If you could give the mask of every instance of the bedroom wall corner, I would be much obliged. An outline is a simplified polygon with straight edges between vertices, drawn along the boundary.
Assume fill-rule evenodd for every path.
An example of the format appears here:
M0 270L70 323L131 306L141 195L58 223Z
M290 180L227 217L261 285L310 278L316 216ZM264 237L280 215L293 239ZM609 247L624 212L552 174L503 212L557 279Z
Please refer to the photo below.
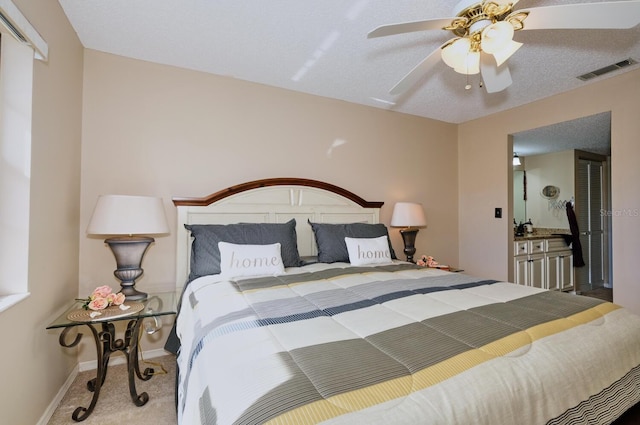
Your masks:
M0 403L3 424L34 424L40 421L77 363L75 351L61 348L58 342L59 332L44 330L62 307L67 306L77 294L79 202L82 98L82 68L83 48L65 16L58 2L45 0L13 0L22 13L45 39L49 47L48 62L34 61L30 190L29 297L19 303L0 313L0 333L6 343L0 354L0 362L2 369L2 395Z

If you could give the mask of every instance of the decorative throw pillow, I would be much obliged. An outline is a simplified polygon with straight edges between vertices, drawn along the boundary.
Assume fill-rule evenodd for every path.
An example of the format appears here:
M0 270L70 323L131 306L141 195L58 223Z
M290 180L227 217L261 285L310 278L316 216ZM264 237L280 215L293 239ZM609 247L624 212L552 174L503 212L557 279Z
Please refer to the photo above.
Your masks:
M191 259L189 281L201 276L220 274L220 254L218 243L223 242L238 244L244 244L263 245L277 243L281 243L281 254L284 267L296 267L301 265L297 245L296 222L294 218L285 223L247 223L222 225L214 224L200 225L196 224L190 225L185 224L185 228L190 231L193 238L191 249Z
M349 256L345 241L345 237L358 238L374 238L383 236L387 237L389 251L392 259L396 259L395 253L388 237L388 232L386 226L381 223L376 224L364 223L331 224L329 223L313 223L308 221L313 230L318 252L318 262L324 263L343 262L349 262Z
M229 277L269 275L275 275L284 273L284 267L281 255L281 243L265 245L233 244L225 242L218 242L221 259L220 265L221 269L221 275Z
M382 236L377 238L352 238L346 237L345 240L349 256L350 263L355 266L361 265L378 264L388 264L392 262L391 254L390 254L388 242L386 236Z

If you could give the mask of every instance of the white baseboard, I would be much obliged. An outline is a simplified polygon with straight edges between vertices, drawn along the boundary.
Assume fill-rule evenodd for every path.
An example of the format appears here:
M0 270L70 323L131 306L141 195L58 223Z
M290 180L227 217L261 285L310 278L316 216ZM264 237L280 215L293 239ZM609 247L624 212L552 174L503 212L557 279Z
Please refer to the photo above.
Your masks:
M71 372L67 379L47 408L36 425L47 425L59 404L79 373L90 370L97 369L97 360L78 363ZM141 354L143 359L151 359L169 354L165 349L155 349L153 350L145 351ZM126 363L126 359L124 355L116 355L110 358L109 365L117 365Z
M36 425L47 425L54 413L59 404L79 373L78 365L75 366L71 372L65 382L49 405L47 407L45 411Z
M169 354L166 350L161 348L159 349L150 350L142 352L142 358L147 359L163 356ZM79 371L82 372L89 370L97 369L97 360L88 361L79 363ZM123 355L113 355L109 361L109 365L118 365L126 363L126 357Z

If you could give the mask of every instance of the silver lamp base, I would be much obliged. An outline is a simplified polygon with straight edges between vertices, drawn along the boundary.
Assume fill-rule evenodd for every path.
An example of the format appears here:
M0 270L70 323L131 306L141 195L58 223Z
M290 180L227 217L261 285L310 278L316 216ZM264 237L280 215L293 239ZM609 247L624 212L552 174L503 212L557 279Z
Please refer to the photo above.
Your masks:
M143 292L139 291L135 288L135 280L139 278L144 272L141 266L143 257L150 244L155 240L150 237L115 237L104 240L112 251L116 260L117 268L113 273L121 282L121 291L125 296L126 300L141 300L147 298L147 294Z

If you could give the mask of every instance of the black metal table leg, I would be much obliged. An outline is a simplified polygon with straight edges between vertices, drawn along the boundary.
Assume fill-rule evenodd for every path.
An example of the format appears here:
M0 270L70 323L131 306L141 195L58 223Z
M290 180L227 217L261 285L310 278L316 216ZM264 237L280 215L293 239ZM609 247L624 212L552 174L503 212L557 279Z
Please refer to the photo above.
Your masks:
M83 421L93 412L99 397L101 388L105 381L110 357L113 352L122 351L127 360L128 382L130 393L133 403L137 406L142 406L148 402L150 396L145 392L138 395L135 384L135 376L144 381L149 380L153 375L153 368L146 368L144 373L140 373L138 358L138 345L140 329L143 318L138 318L129 321L125 333L124 339L117 339L114 324L106 321L100 322L101 330L96 329L97 323L84 323L92 332L96 346L97 360L97 368L96 377L87 382L87 387L93 394L90 404L87 408L81 406L75 409L72 415L74 421ZM72 327L67 327L62 332L59 339L60 345L69 348L77 346L84 335L79 332L71 343L66 343L66 336Z
M127 363L129 386L130 393L133 403L137 406L143 406L149 399L148 393L144 392L138 395L135 384L135 374L142 380L149 380L153 375L153 368L148 375L146 369L144 375L141 374L139 369L138 354L138 344L141 321L143 320L129 321L125 335L125 341L128 346Z

